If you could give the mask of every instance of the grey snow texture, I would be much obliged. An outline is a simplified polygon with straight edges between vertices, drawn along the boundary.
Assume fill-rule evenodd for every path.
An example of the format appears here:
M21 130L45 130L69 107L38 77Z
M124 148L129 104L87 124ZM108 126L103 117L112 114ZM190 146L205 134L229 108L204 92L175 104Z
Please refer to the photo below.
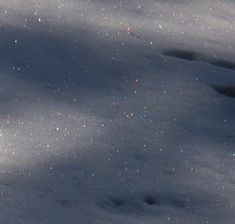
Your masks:
M0 0L0 171L0 223L9 224L175 224L233 224L235 219L235 26L235 1L143 0L110 1L102 0Z

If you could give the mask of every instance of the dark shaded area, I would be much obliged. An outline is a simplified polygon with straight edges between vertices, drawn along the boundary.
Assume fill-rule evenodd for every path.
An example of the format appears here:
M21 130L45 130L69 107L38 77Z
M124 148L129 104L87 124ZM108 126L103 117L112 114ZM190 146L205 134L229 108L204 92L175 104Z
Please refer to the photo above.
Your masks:
M212 61L210 64L220 67L228 69L235 70L235 63L231 62L233 61L223 60L215 60L217 61Z
M163 52L163 55L171 57L173 57L186 60L195 61L200 61L208 63L212 65L213 65L227 69L234 70L235 70L235 63L229 60L221 59L217 59L216 61L213 57L206 55L200 54L196 52L192 51L182 50L178 49L174 49L172 50L167 50ZM151 59L153 58L148 58Z
M111 201L114 205L118 207L124 205L124 201L123 201L120 199L116 198L112 198Z
M120 46L114 44L110 45L108 41L99 40L92 30L85 30L85 28L78 27L71 30L70 27L49 27L49 24L36 24L32 22L24 29L15 27L1 26L0 49L2 53L0 56L0 63L9 69L12 75L25 81L35 83L41 83L51 89L57 90L59 88L64 91L69 90L65 86L73 87L77 89L90 87L96 90L109 90L113 88L119 88L123 80L123 75L127 76L129 73L116 64L114 59L112 59L116 51ZM29 21L35 21L30 18ZM100 50L104 48L109 50ZM60 31L63 28L63 32Z
M164 195L159 194L159 198L157 201L156 197L152 196L147 196L144 198L146 203L149 205L153 205L170 206L170 207L172 206L180 208L186 208L186 203L182 200L178 198L177 194L175 195L168 195L162 194Z
M235 95L235 86L214 86L214 89L219 93L228 97L233 97L234 99Z
M167 51L163 52L163 55L173 57L182 59L187 60L191 60L191 61L196 59L197 58L199 54L195 52L191 51L181 50L173 49L175 50L165 50Z
M157 199L151 196L146 196L145 198L145 202L150 205L157 205L155 204L159 205L160 203L156 200Z

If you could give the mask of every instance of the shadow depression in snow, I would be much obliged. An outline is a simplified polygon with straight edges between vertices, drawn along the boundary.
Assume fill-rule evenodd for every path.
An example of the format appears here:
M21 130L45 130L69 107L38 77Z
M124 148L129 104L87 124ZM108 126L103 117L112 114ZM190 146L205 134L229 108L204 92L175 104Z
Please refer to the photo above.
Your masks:
M199 61L209 63L209 64L224 68L226 69L235 70L235 63L229 60L225 59L217 59L213 57L206 55L201 54L193 51L183 50L177 49L173 49L175 50L167 50L163 52L163 55L177 58L186 60L195 61Z

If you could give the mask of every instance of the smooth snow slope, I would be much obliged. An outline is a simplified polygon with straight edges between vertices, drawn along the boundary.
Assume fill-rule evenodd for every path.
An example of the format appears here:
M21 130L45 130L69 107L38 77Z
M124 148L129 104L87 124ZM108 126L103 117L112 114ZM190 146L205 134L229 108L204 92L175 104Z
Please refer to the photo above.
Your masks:
M208 223L219 224L233 224L235 220L235 89L235 26L235 1L146 0L111 1L105 0L0 0L0 125L0 223L7 224L99 224L161 224L165 223L190 224Z

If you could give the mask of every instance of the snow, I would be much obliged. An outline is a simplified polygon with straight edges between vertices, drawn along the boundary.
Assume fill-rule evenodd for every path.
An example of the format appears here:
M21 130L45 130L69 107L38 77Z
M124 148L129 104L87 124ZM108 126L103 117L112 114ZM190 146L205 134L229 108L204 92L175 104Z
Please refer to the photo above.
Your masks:
M0 198L0 223L8 224L66 223L99 224L148 224L157 223L196 224L200 223L227 224L234 224L235 188L234 162L235 148L235 106L234 101L235 83L234 36L235 2L229 1L147 0L108 1L104 0L39 0L35 1L15 0L0 0L0 7L0 103Z

